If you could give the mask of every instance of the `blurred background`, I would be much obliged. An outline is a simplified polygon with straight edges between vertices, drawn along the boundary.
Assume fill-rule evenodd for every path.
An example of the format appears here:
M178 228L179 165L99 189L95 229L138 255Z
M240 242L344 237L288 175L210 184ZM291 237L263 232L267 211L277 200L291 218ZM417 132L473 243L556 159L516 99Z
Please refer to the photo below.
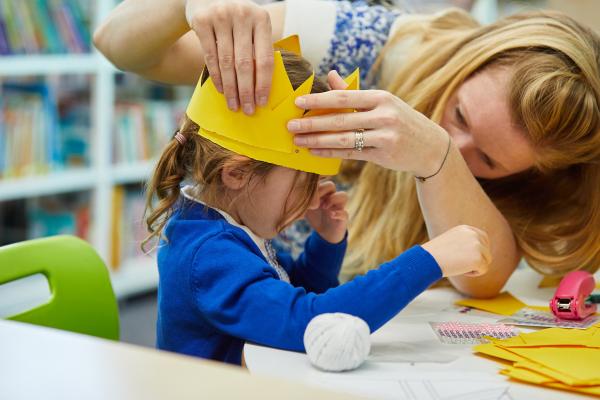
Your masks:
M193 88L160 85L116 70L92 47L91 38L94 29L115 5L118 0L0 0L0 246L29 239L60 234L76 235L90 242L110 268L113 286L120 303L121 340L154 347L154 327L156 316L156 289L158 280L154 256L141 253L140 245L145 235L142 219L144 204L143 189L157 155L172 136ZM600 29L600 0L392 0L384 2L412 12L434 12L445 7L456 6L468 9L482 23L491 22L502 16L533 8L552 8L564 11L595 28ZM47 282L42 275L0 285L0 318L40 303L50 296Z

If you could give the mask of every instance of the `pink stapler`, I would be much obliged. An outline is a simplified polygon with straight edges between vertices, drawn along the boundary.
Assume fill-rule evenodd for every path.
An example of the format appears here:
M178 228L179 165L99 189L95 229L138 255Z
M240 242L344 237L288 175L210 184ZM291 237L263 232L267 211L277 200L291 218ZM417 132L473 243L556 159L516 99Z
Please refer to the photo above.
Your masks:
M587 301L589 296L595 287L595 281L593 275L585 271L574 271L567 274L561 281L550 304L550 308L555 316L561 319L576 320L581 320L595 313L597 309L597 305Z

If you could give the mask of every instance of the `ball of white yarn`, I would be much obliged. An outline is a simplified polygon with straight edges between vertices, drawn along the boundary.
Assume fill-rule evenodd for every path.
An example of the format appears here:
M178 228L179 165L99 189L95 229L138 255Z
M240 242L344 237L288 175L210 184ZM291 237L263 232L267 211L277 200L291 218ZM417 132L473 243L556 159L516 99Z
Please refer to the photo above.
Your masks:
M311 320L306 329L304 336L304 344L309 359L314 366L325 371L342 371L354 369L361 365L367 357L370 351L370 330L367 324L361 319L351 315L342 313L330 313L319 315Z

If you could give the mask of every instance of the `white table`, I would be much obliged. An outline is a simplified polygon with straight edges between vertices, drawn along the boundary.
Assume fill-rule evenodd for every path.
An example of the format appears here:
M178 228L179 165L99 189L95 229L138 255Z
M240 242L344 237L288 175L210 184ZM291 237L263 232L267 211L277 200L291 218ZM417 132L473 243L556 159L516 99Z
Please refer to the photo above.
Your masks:
M472 354L472 345L453 345L440 343L428 322L454 321L495 323L500 318L496 315L478 311L460 314L452 304L462 296L448 286L428 290L422 294L396 317L372 335L371 353L367 361L358 370L341 373L326 373L313 368L304 354L280 350L249 344L245 345L245 359L250 372L285 378L291 378L303 382L376 398L422 400L451 398L455 400L483 400L581 399L587 397L582 395L513 382L498 374L501 364ZM511 278L504 288L529 305L547 305L555 289L537 289L541 276L531 269L521 268Z
M144 399L261 399L347 399L346 395L283 380L251 375L241 368L213 362L68 332L0 319L0 399L6 400L35 399L78 399Z

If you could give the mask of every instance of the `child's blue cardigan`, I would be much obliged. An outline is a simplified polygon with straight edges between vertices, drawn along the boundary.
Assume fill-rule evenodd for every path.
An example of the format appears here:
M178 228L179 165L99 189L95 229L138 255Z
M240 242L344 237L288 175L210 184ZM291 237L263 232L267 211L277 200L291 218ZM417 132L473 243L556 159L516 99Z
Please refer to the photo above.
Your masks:
M330 244L314 233L307 240L304 253L295 261L286 253L278 253L279 264L289 273L291 285L281 280L249 236L240 228L230 224L216 211L196 202L182 197L165 230L167 241L162 243L158 253L159 282L158 297L157 347L162 349L240 365L244 341L295 351L304 351L303 338L305 328L312 318L319 314L333 312L343 312L362 318L373 332L393 317L420 293L441 277L441 270L433 257L420 246L415 246L391 261L341 286L337 278L346 248L346 240L339 244Z

